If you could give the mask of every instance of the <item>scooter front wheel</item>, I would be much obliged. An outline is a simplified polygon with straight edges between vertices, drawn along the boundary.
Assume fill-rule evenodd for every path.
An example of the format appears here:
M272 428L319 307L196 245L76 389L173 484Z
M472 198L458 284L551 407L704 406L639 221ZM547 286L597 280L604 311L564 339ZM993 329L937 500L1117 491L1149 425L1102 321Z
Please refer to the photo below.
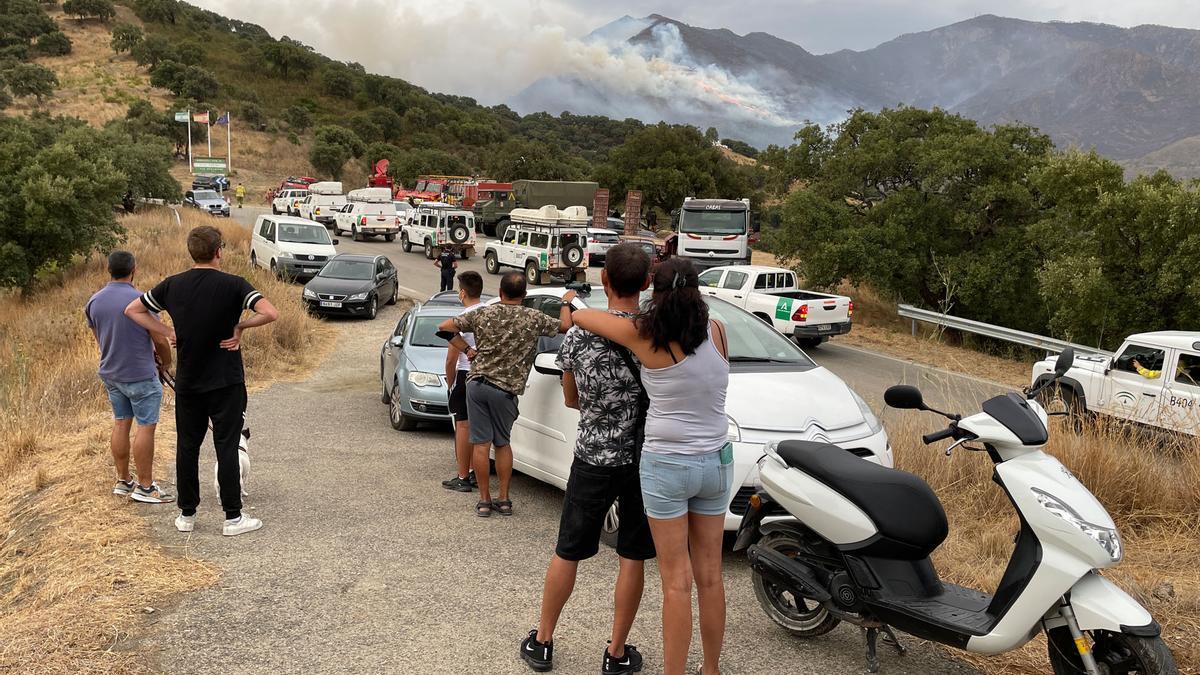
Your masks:
M833 630L841 620L831 615L828 610L815 601L794 594L788 589L777 586L765 579L757 572L752 572L752 581L755 594L765 613L778 625L797 637L811 638L826 634ZM758 543L760 547L771 549L789 557L794 557L803 550L803 544L798 538L787 532L776 532L766 536Z
M1096 631L1091 635L1093 653L1102 671L1113 675L1131 673L1147 675L1177 675L1179 671L1169 649L1161 637L1144 637L1106 631ZM1049 658L1055 675L1077 675L1085 670L1069 630L1065 627L1050 630L1047 637Z

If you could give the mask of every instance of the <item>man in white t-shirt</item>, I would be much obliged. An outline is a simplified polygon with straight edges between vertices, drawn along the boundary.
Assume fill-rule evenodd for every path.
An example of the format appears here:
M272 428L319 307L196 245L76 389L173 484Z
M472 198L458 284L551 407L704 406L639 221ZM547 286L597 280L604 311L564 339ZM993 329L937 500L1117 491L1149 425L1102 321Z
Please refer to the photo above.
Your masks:
M449 409L455 424L455 452L457 471L455 477L441 482L444 488L461 492L470 492L477 487L476 477L471 468L473 447L469 439L469 427L467 404L467 376L470 369L470 362L465 354L451 344L448 349L445 367L446 381L449 388ZM458 275L459 287L458 294L464 306L464 313L479 307L483 288L483 277L475 271L466 271ZM474 334L461 333L468 346L475 347Z

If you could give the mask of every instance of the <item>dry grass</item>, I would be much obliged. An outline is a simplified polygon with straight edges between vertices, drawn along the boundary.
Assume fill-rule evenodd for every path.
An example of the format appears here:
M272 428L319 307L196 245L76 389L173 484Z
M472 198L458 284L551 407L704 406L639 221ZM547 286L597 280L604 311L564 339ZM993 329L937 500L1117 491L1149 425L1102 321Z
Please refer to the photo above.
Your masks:
M81 313L88 296L107 281L101 259L82 262L28 300L12 295L0 297L0 465L0 655L0 671L43 672L117 672L139 670L138 660L124 643L142 624L141 608L163 606L179 594L213 583L218 573L212 567L189 557L187 550L167 550L148 541L148 527L136 508L108 494L112 473L107 441L110 415L96 372L97 350ZM244 346L248 377L256 386L302 373L322 357L332 343L333 330L305 315L296 288L248 270L248 232L235 224L224 225L230 253L225 269L248 276L282 311L279 322L247 333ZM168 210L155 210L123 220L130 233L125 246L138 256L137 286L148 287L166 275L191 266L182 242L188 228L211 219L196 213L186 214L180 226ZM174 450L172 414L165 409L158 435L158 467Z
M1118 524L1126 549L1125 562L1104 574L1142 602L1163 627L1165 637L1183 672L1199 672L1200 649L1191 638L1200 630L1200 506L1200 440L1150 436L1143 430L1105 422L1089 423L1079 435L1070 430L1068 423L1053 419L1048 451L1059 458L1102 502ZM942 578L962 585L994 591L1010 556L1019 524L1005 495L991 482L992 465L985 455L962 451L947 459L938 449L921 444L918 436L938 426L933 416L889 411L889 428L898 466L927 480L944 503L950 522L950 536L933 557ZM1045 640L1040 637L1022 649L1000 657L979 657L953 652L991 673L1043 673L1048 671ZM945 400L967 400L964 392L926 393L932 405Z

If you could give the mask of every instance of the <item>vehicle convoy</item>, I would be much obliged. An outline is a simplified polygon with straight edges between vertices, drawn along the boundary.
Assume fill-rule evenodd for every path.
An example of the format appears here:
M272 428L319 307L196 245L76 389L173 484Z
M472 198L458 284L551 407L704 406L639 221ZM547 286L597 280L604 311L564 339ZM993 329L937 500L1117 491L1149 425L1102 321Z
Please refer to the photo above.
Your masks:
M755 594L769 619L798 637L819 637L844 620L865 630L869 672L880 669L875 645L881 631L901 655L905 652L891 629L940 644L982 654L999 654L1019 648L1043 630L1047 634L1049 659L1055 675L1130 673L1173 675L1179 672L1153 618L1135 599L1099 573L1123 560L1123 544L1112 519L1092 493L1044 448L1048 440L1047 413L1036 400L1039 388L1050 388L1071 369L1073 354L1069 349L1057 359L1052 377L1021 395L1010 393L984 401L981 412L965 418L927 408L918 389L903 384L889 388L884 398L890 407L934 412L950 419L948 428L923 435L926 445L951 438L947 456L956 448L977 451L994 464L993 480L1006 494L1019 516L1020 528L1011 559L994 595L940 580L929 557L949 535L944 507L925 481L912 474L863 461L833 444L798 440L767 443L757 469L764 489L753 497L738 532L734 550L748 549Z
M833 452L891 467L893 460L887 434L867 403L834 374L812 361L798 347L746 312L716 298L705 298L712 316L727 326L730 373L726 407L729 420L729 438L734 447L733 484L735 488L725 519L725 530L736 530L758 480L756 464L767 442L793 438L835 443L846 449L834 448ZM519 399L520 414L512 433L515 469L564 490L571 468L579 418L579 411L565 406L556 359L562 336L541 339L525 393ZM524 304L557 317L565 287L531 289ZM602 288L583 284L569 284L583 295L573 300L573 307L606 309L609 301ZM619 521L614 508L606 518L604 540L614 543Z
M474 255L476 241L474 215L471 211L460 210L448 204L426 202L407 212L405 221L401 227L401 246L405 252L411 252L413 246L421 246L427 258L435 259L439 250L443 248L451 248L463 259L467 259Z
M333 226L334 234L349 233L354 241L364 241L367 236L380 236L389 242L394 241L399 231L396 210L390 190L384 186L351 190L347 195L348 202L336 212Z
M293 189L280 190L271 200L272 206L272 213L276 215L282 214L291 215L297 215L300 202L309 194L308 188L300 189Z
M309 187L309 193L299 204L296 210L299 217L322 223L328 227L332 226L335 221L336 212L348 202L342 192L342 183L334 181L312 183Z
M690 197L685 199L678 215L676 255L690 259L701 269L725 265L749 265L751 261L750 234L750 199L731 200L727 199L695 199Z
M793 338L803 348L815 348L832 336L850 333L854 303L847 297L798 289L796 274L786 269L760 266L736 265L709 269L700 275L701 292L730 302L754 314L783 334Z
M225 217L230 217L230 203L216 191L207 189L198 189L185 192L183 202L183 206L196 209L214 216Z
M594 182L517 180L513 182L511 192L495 190L491 199L478 198L473 207L477 226L486 236L502 236L511 221L511 212L515 209L537 209L551 205L563 208L573 206L592 207L599 184Z
M250 257L252 265L267 269L280 278L294 278L303 279L315 276L337 252L335 248L339 240L331 239L327 230L315 222L301 218L285 216L259 215L252 230Z
M306 284L302 295L307 311L319 315L357 316L372 320L376 317L381 304L394 305L398 298L398 281L397 270L386 256L375 255L339 254L328 261L316 276Z
M1162 331L1130 335L1115 355L1083 354L1077 357L1071 370L1051 387L1042 388L1042 403L1052 409L1059 405L1073 416L1089 413L1104 415L1193 436L1200 435L1200 332ZM1035 387L1054 378L1053 361L1048 359L1034 364L1032 380Z
M556 277L568 281L585 282L588 262L585 250L589 217L584 206L572 206L561 210L550 204L539 209L515 209L509 212L510 224L499 241L488 241L484 249L485 267L490 274L499 274L503 265L525 270L528 285L541 285Z

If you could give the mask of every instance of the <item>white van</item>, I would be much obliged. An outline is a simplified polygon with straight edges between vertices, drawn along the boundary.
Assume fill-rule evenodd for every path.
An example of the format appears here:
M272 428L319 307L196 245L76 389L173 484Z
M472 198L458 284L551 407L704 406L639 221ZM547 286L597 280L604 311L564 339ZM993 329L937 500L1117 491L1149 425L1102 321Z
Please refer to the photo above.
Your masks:
M267 269L280 278L308 279L319 273L329 259L337 254L335 247L339 241L331 238L327 230L319 224L310 220L287 216L259 215L253 228L250 256L252 265Z
M355 241L363 241L368 236L382 236L388 242L394 241L400 229L397 220L397 215L390 188L375 187L353 190L348 193L348 203L335 214L334 234L349 233Z
M309 187L309 194L300 203L297 210L300 217L322 223L329 227L335 222L335 214L348 202L342 191L342 183L334 181L312 183Z

